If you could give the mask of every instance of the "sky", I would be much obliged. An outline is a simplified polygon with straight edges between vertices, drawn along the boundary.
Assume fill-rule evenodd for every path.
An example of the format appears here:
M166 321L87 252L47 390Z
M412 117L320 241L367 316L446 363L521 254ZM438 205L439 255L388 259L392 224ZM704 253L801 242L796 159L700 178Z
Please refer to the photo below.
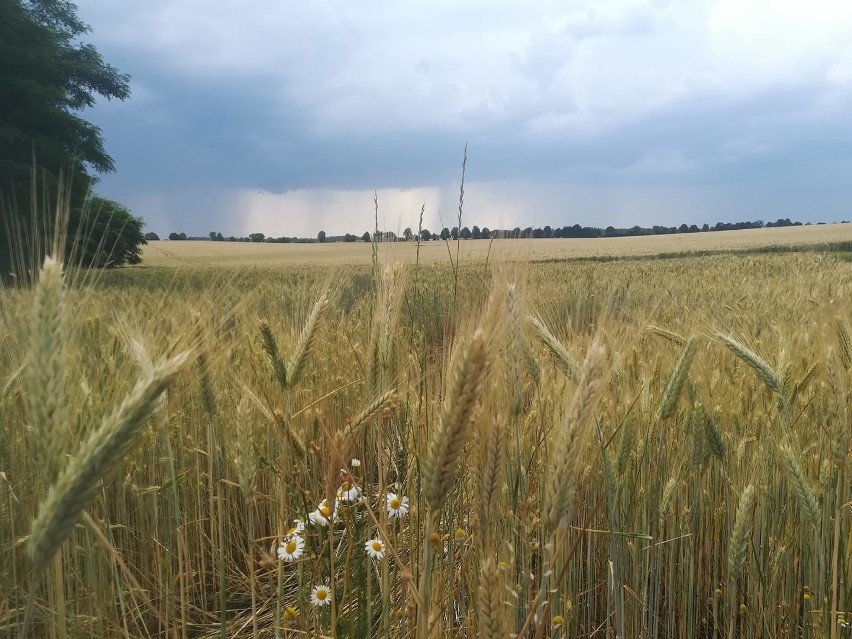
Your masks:
M537 0L327 1L239 0L78 0L79 16L93 27L85 40L97 46L107 61L131 76L132 97L124 102L100 102L84 115L99 126L118 170L102 177L96 191L126 204L157 233L309 236L361 233L374 227L376 194L381 229L416 228L424 204L424 226L434 231L457 224L463 154L468 145L462 225L501 228L551 225L644 226L788 217L805 222L852 220L852 3L836 0Z

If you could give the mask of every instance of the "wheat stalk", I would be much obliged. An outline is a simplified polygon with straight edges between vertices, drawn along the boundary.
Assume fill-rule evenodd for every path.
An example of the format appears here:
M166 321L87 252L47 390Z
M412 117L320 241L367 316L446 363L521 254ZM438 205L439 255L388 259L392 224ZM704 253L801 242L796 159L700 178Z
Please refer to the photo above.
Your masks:
M687 339L675 332L660 326L652 324L647 325L647 330L648 330L658 335L683 347L687 344Z
M668 419L673 413L685 381L694 355L696 343L694 339L690 338L686 343L679 357L667 384L661 404L660 415L661 419Z
M529 320L537 337L548 350L551 354L559 367L569 379L576 380L578 377L578 368L573 358L564 346L540 319L531 316Z
M61 264L49 255L41 268L34 298L29 350L24 380L30 412L34 444L43 478L48 482L54 478L59 469L68 439L62 431L67 425L65 417L66 410L65 393L66 349L64 277Z
M586 438L593 413L604 388L605 349L596 337L589 347L580 374L580 378L571 402L559 423L554 429L545 482L545 491L542 517L550 529L566 523L570 516L570 506L576 482L576 469Z
M505 579L494 557L489 557L482 560L480 567L480 572L478 592L479 632L478 636L482 639L506 639L509 635L506 614L507 607L504 601Z
M424 464L423 494L430 508L436 509L441 506L455 480L458 470L458 462L466 442L469 424L483 385L487 363L487 338L482 329L477 329L471 341L455 360L449 379L448 390L442 406L438 427L431 440Z
M263 348L267 355L273 368L273 372L276 379L282 388L287 387L287 368L285 363L281 357L277 342L270 326L265 320L260 323L261 340Z
M249 503L254 501L258 463L255 448L255 434L251 417L251 406L249 397L245 393L237 404L235 430L236 437L235 442L236 462L240 489L244 499Z
M287 371L287 387L292 388L297 385L304 371L309 356L313 348L316 337L317 328L327 310L329 299L327 291L321 294L316 301L301 333Z
M741 575L744 567L750 530L750 520L755 498L755 494L753 485L748 485L741 494L736 514L735 521L728 550L728 572L731 579L738 579Z
M807 519L812 525L817 526L820 520L820 510L815 496L799 462L798 456L790 443L780 444L779 449L785 473L799 501L801 508Z
M482 436L480 454L480 473L479 518L486 537L491 537L494 533L493 522L498 511L497 506L503 487L505 466L507 455L507 434L502 426L502 422L498 420L489 420Z
M396 401L398 392L394 389L389 389L381 394L364 407L351 421L346 427L346 431L348 438L356 435L360 428L367 424L378 416L391 409Z
M511 414L516 417L520 416L523 411L523 383L522 370L524 355L524 345L522 341L520 302L518 296L516 284L508 284L506 291L506 315L507 345L504 368L509 407Z
M733 337L722 333L716 333L717 338L735 354L739 358L751 367L771 390L783 397L783 387L781 379L768 363L753 351L749 349Z
M35 567L42 570L70 534L79 515L93 498L104 476L126 453L149 415L157 408L159 396L186 364L190 353L184 352L155 366L144 378L139 381L123 401L86 440L60 473L44 500L39 505L37 515L33 521L29 548Z

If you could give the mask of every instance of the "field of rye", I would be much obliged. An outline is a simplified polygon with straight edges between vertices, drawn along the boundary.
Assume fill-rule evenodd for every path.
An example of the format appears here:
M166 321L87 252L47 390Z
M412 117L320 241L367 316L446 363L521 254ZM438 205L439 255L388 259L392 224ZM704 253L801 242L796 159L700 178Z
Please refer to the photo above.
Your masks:
M852 426L852 264L814 253L528 264L497 260L405 266L378 259L362 266L266 266L122 269L100 273L66 273L48 259L33 290L0 290L0 637L105 638L462 637L839 638L852 636L852 484L849 473Z

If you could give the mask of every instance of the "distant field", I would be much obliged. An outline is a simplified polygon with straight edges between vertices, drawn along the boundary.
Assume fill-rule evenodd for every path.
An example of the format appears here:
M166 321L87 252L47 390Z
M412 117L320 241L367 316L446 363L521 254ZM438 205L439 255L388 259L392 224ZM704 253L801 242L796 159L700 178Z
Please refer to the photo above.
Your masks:
M502 259L537 260L604 257L650 256L669 253L741 250L777 245L815 245L832 242L852 241L852 224L825 225L622 238L576 239L539 239L499 240L492 243L487 240L469 240L461 242L461 257L466 260L484 260L489 253ZM148 244L143 253L144 264L154 266L296 263L303 264L367 264L373 259L371 245L367 243L290 244L242 243L195 241L155 241ZM424 242L420 247L420 260L425 263L445 261L449 255L444 241ZM415 262L417 244L400 242L381 246L381 250L388 253L401 262ZM450 240L451 249L455 255L456 243Z

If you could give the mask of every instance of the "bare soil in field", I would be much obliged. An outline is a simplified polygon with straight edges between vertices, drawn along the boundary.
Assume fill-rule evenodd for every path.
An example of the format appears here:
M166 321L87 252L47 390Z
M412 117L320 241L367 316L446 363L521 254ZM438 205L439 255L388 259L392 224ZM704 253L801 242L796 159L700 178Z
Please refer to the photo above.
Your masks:
M462 240L459 245L461 260L505 259L526 261L589 258L652 256L669 253L693 253L748 250L771 246L813 245L852 240L852 223L823 225L619 238L573 239L534 239ZM143 264L151 266L195 266L301 264L368 264L372 258L372 244L361 242L350 243L298 244L245 243L198 241L153 241L143 251ZM420 262L425 263L448 261L450 253L455 256L457 245L453 240L423 242L420 246ZM396 242L379 245L379 252L401 262L413 263L417 258L417 243Z

